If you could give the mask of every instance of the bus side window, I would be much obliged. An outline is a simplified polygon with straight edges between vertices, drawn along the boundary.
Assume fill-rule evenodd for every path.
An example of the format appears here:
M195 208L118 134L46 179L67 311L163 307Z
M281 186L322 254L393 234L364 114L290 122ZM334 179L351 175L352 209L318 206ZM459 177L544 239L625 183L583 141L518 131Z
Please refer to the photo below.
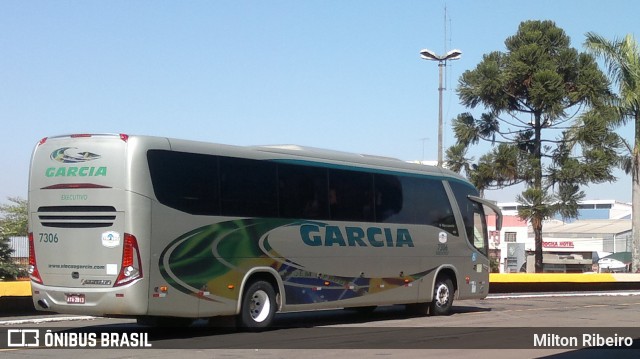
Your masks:
M439 228L457 236L458 232L452 208L445 190L442 181L434 179L409 176L400 176L381 174L375 174L376 219L378 222L426 225L430 225Z
M403 187L399 176L377 174L374 176L375 186L375 202L376 222L395 222L404 223L402 217L397 215L402 211L404 199Z
M342 221L374 221L373 193L373 178L372 174L362 172L342 170L329 170L329 199L331 219Z
M277 197L277 177L276 164L271 162L227 157L220 157L220 187L222 210L223 215L231 216L274 217L278 216Z
M161 203L175 209L188 213L198 215L220 215L218 177L218 161L216 156L161 150L150 150L147 154L150 173L155 195Z
M474 202L473 204L474 214L474 219L473 246L478 249L481 253L487 254L487 250L486 245L488 241L486 230L486 219L482 205Z
M426 179L425 181L423 190L429 194L429 200L427 203L429 214L427 218L427 223L446 231L454 235L459 235L451 204L445 190L444 189L442 181L438 180Z
M295 165L283 164L278 165L279 193L280 217L289 218L328 219L328 215L329 209L328 205L327 184L327 170L323 168L319 168Z
M464 222L465 231L467 236L467 239L471 245L486 255L488 251L487 225L483 205L471 200L468 196L477 196L478 193L476 189L468 185L451 181L450 185L453 191Z

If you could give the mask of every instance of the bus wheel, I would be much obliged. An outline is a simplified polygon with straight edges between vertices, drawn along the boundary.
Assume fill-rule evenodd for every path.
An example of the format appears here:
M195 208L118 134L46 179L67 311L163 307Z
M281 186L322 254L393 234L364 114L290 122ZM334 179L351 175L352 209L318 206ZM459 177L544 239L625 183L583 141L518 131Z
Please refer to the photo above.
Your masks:
M251 330L259 330L268 327L273 320L276 310L275 291L270 283L263 281L256 281L250 285L244 294L242 301L241 311L238 318L241 327Z
M450 278L445 276L446 277L439 277L436 281L434 289L433 301L431 302L430 311L431 315L437 316L441 315L445 315L449 314L451 309L454 297L454 293L453 286L452 282Z

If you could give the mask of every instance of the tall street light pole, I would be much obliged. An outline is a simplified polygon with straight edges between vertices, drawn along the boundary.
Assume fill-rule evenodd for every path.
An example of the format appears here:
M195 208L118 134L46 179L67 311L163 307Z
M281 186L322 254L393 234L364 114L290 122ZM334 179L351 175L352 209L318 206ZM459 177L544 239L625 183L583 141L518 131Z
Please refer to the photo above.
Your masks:
M421 58L426 59L424 60L438 61L439 71L439 104L438 127L438 153L437 166L442 168L443 162L443 121L442 117L443 97L443 68L446 64L446 60L456 60L460 58L462 54L460 50L456 49L448 51L445 55L441 56L432 51L427 49L424 49L420 51Z

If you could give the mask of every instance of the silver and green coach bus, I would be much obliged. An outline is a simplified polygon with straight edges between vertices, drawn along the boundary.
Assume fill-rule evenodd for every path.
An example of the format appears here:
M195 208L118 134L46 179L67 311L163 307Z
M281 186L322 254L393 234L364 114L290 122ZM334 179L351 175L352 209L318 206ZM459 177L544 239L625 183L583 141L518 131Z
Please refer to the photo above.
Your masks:
M498 228L502 218L497 206L478 197L477 190L464 178L446 169L409 163L393 159L292 146L242 147L146 136L80 134L45 138L36 145L31 163L29 187L30 269L34 305L39 310L66 313L138 318L144 324L167 318L171 320L235 316L243 327L258 329L270 326L276 312L339 308L371 309L382 305L404 304L435 315L448 314L454 299L484 298L489 290L487 216L494 211Z

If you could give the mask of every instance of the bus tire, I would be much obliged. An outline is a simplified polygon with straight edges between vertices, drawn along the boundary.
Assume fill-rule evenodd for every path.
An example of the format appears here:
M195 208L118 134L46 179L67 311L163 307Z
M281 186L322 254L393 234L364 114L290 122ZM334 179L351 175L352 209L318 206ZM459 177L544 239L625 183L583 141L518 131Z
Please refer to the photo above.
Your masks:
M449 277L443 276L445 277L438 277L435 284L434 289L433 299L430 306L430 314L434 316L446 315L450 314L450 311L453 303L454 297L454 291L452 282Z
M252 331L257 331L269 327L274 318L277 305L275 300L276 296L274 288L269 282L263 281L255 281L249 285L243 296L240 314L238 316L239 326Z

